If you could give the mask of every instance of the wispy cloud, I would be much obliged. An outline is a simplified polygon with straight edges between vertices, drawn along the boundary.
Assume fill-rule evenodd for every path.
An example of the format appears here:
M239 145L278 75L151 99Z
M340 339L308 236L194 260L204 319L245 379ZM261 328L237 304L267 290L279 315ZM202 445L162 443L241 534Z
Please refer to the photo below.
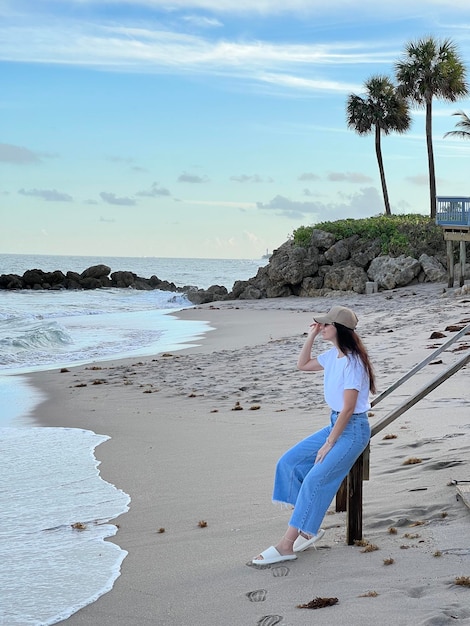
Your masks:
M136 196L145 197L149 197L170 196L171 194L167 188L159 186L157 182L154 182L148 190L144 190L137 192Z
M185 172L179 176L177 180L180 182L195 184L199 184L208 182L209 180L207 176L203 176L203 177Z
M357 84L344 82L321 79L313 79L299 76L276 73L260 73L257 77L260 81L279 86L296 89L312 91L337 92L344 93L352 92L360 90L361 86Z
M270 184L274 180L270 177L266 179L256 174L254 175L246 175L230 176L230 180L241 183L258 183L269 182Z
M355 172L330 172L327 176L327 180L335 182L340 182L365 183L369 183L374 180L370 177L361 173Z
M279 215L292 218L298 218L307 215L316 214L318 210L318 204L314 202L301 202L292 200L282 195L277 195L272 200L267 203L257 202L256 204L258 209L274 211Z
M29 196L41 198L42 200L50 202L73 202L73 198L69 194L58 191L54 189L30 189L28 190L23 188L18 190L18 194L25 196Z
M166 73L184 73L188 72L242 79L288 91L343 93L360 90L361 86L347 79L347 69L350 65L391 64L399 52L395 45L387 45L383 42L367 43L342 41L327 43L296 43L245 38L242 34L235 36L205 37L163 26L157 20L155 29L143 28L130 23L117 26L98 21L75 21L49 16L47 21L39 17L37 21L26 19L0 25L0 60L18 62L69 65L125 72ZM331 76L332 67L344 71L344 75ZM324 74L328 68L328 79Z
M213 17L207 17L207 16L192 14L194 15L185 15L182 20L194 26L202 28L220 28L224 25L220 20Z
M256 234L249 231L244 231L244 235L251 243L258 244L262 241Z
M105 192L101 192L99 195L103 201L109 204L121 206L132 206L136 205L136 200L132 198L128 197L118 197L115 193Z
M329 172L325 177L326 180L333 182L347 182L363 184L374 182L371 177L359 172ZM297 180L302 181L317 181L322 179L322 177L312 172L305 172L299 176ZM305 189L304 190L305 195L310 195L309 190Z
M19 164L25 164L38 163L41 161L40 154L24 147L13 145L0 143L0 162L5 162Z
M274 211L277 215L292 219L307 219L311 222L328 221L354 216L356 218L374 215L383 211L383 201L376 188L367 187L354 194L338 194L339 201L327 203L312 201L305 202L295 201L281 195L276 196L268 203L257 202L257 208L261 210Z
M320 180L320 176L312 172L305 172L300 175L299 174L298 180L301 181L311 181Z

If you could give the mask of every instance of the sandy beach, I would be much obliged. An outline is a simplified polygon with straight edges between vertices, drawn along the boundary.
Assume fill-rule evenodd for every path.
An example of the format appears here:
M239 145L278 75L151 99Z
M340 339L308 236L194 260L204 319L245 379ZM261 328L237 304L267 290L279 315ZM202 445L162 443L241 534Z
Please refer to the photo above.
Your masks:
M456 483L470 486L470 458L469 365L461 370L371 440L370 480L364 482L363 535L366 545L346 545L346 513L336 513L334 501L323 523L326 533L317 548L301 553L295 562L259 568L249 565L251 558L277 541L284 531L290 514L270 501L275 461L288 447L328 421L329 413L323 399L323 375L296 371L296 360L314 312L324 312L336 303L352 307L360 318L357 330L369 350L376 371L380 393L457 332L445 329L470 323L470 296L457 296L441 284L424 284L371 295L342 294L320 299L293 298L215 303L181 311L180 318L209 321L213 328L196 347L149 357L114 361L32 374L29 379L49 396L34 414L40 425L82 428L112 437L96 449L102 478L131 495L130 511L112 522L120 528L112 540L128 552L113 590L61 623L73 626L296 626L341 624L398 626L470 623L470 586L455 584L458 577L470 577L470 509L457 497ZM470 335L464 336L371 411L372 425L470 349ZM297 608L317 598L337 598L337 603L317 610ZM317 341L318 351L330 347Z

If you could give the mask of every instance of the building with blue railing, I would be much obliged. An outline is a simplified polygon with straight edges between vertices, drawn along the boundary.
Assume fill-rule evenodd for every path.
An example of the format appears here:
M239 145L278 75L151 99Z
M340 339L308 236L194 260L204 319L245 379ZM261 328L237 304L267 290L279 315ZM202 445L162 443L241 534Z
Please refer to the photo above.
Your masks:
M446 196L439 196L437 200L436 223L441 226L461 226L470 228L470 197Z
M459 242L460 248L460 286L463 286L465 278L466 252L466 242L470 240L470 197L454 196L437 196L436 219L436 224L442 227L444 236L447 246L448 282L448 286L452 287L454 283L454 265L453 242Z

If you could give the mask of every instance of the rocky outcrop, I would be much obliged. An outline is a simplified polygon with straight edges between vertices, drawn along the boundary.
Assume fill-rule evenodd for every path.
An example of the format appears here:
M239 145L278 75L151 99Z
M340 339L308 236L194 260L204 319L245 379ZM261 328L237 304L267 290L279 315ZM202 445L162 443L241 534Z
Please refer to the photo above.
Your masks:
M225 286L213 285L206 290L193 287L187 289L186 294L189 300L194 304L200 304L223 300L227 297L228 291Z
M387 290L420 282L445 282L447 274L444 240L440 249L433 241L433 247L426 244L425 236L411 255L390 256L381 254L381 239L365 240L356 235L337 241L333 234L314 228L307 246L296 245L293 240L288 240L272 253L267 265L259 268L257 274L248 280L235 282L230 293L224 286L214 285L205 290L194 286L178 287L173 283L153 276L147 279L128 271L112 272L106 264L93 266L80 273L68 272L64 275L61 271L47 272L36 269L29 270L21 276L12 274L0 275L0 289L93 289L106 287L129 288L143 290L156 289L184 293L191 302L196 305L224 300L273 298L294 296L309 297L323 296L336 291L365 293L372 284L380 290ZM456 274L460 268L456 265Z
M247 281L237 281L226 299L256 299L289 296L314 297L323 296L334 291L350 291L358 293L366 293L366 283L373 283L381 290L393 289L419 282L437 282L446 280L445 253L444 240L440 248L434 243L428 247L424 237L415 252L417 256L403 255L394 257L381 254L381 242L379 238L370 240L362 239L357 235L337 241L334 235L314 228L308 246L297 246L290 240L274 251L267 266L259 269L257 275Z
M137 276L135 273L127 271L118 271L111 274L111 270L107 265L101 264L86 269L81 273L69 271L65 274L59 270L52 272L45 272L39 269L28 270L21 276L12 274L0 275L0 289L59 290L68 289L85 290L114 287L121 288L130 288L140 290L150 290L157 289L168 291L185 293L190 287L179 288L173 283L160 279L154 275L148 279Z

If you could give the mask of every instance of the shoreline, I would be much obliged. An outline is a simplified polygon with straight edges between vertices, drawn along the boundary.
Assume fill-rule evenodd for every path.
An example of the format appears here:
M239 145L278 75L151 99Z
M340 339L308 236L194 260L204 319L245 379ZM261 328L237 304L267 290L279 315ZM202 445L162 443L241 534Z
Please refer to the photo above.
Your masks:
M298 298L212 303L172 313L182 319L208 320L212 328L199 345L149 357L127 358L68 368L68 372L53 370L31 373L27 380L48 396L33 412L38 425L84 428L112 438L95 449L102 478L131 496L130 511L111 522L120 527L113 541L128 552L112 590L61 623L71 626L142 626L148 623L169 626L258 624L263 616L282 616L283 621L268 623L311 624L312 615L295 607L317 596L338 597L339 603L315 614L315 623L386 624L432 623L424 620L443 617L448 605L466 623L469 591L452 584L456 576L470 575L470 549L466 553L470 511L455 499L455 488L447 486L448 481L470 479L467 373L460 371L372 441L371 480L364 483L364 535L381 549L369 554L345 544L345 513L334 513L334 502L323 522L327 532L316 551L309 550L291 566L262 569L245 566L251 557L278 539L287 522L289 513L271 504L272 476L276 459L288 447L326 421L328 413L322 398L322 377L296 371L295 363L313 312L323 312L339 302L357 310L359 321L358 332L368 347L379 377L379 393L430 353L430 334L467 317L465 298L443 297L441 285L427 284L370 295L343 294L320 299ZM438 372L430 365L372 411L371 424ZM421 456L423 462L405 469L401 462L408 457ZM258 603L246 595L263 588L266 598ZM445 364L456 357L447 351L441 356ZM397 439L383 441L381 436L393 431ZM445 424L441 415L446 407L451 409ZM392 567L384 567L384 558L394 559ZM360 597L375 589L377 597ZM397 536L388 532L390 526L398 529ZM443 558L432 556L441 550Z

